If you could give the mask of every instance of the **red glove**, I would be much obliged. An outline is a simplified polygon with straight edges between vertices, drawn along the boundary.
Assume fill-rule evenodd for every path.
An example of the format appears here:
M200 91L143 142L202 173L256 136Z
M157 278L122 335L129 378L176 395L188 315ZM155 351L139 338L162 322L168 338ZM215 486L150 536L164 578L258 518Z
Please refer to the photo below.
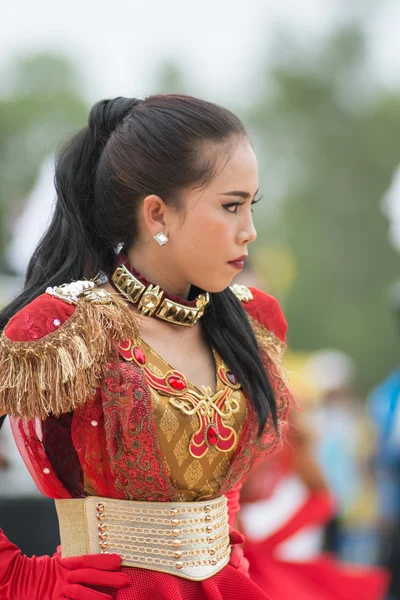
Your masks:
M230 537L231 551L229 563L232 566L237 569L243 574L249 577L249 564L248 560L244 556L243 549L238 546L245 541L245 537L239 532L235 530L231 529L230 532Z
M121 564L121 558L116 554L104 555L88 555L63 559L57 554L52 557L46 556L28 558L20 552L19 548L9 541L0 528L0 600L64 600L112 600L111 596L93 590L84 586L103 586L118 589L128 586L130 582L127 575L117 572Z

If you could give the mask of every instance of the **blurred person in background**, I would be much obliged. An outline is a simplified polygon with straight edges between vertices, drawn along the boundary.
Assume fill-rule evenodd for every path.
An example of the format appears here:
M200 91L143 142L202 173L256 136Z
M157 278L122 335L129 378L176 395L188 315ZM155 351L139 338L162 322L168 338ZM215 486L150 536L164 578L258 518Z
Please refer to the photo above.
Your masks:
M382 563L389 567L392 577L390 592L390 600L400 600L400 594L400 366L390 373L387 378L372 390L368 399L368 407L377 435L377 445L374 463L377 484L379 505L380 559ZM398 327L400 319L400 282L392 286L390 293L390 304L395 316Z
M307 425L314 401L316 391L307 371L308 358L291 354L284 363L290 374L290 389L296 400L306 410L303 414L296 412L290 412L288 434L282 451L271 459L263 462L254 468L241 490L241 509L239 515L240 528L246 538L244 552L250 566L250 577L273 598L281 591L284 597L300 600L351 600L358 598L365 600L384 600L388 584L388 573L383 568L361 567L339 563L332 555L322 552L324 528L336 511L336 502L316 461L314 447L315 437Z
M2 313L0 411L10 414L13 433L19 449L39 489L57 502L63 557L79 556L77 571L59 555L42 561L26 561L0 532L0 592L6 600L18 600L29 587L30 598L72 597L63 583L91 581L98 591L96 598L108 598L104 586L126 587L117 599L210 600L215 598L265 600L269 596L249 579L238 545L243 538L233 529L240 483L256 459L279 449L291 397L283 379L275 339L285 340L287 324L277 300L259 290L229 284L241 269L250 243L257 237L251 216L258 190L258 164L242 122L227 109L192 97L166 94L139 99L121 97L97 103L90 112L88 125L71 137L59 155L56 171L57 203L52 223L36 250L28 268L24 291ZM97 563L104 571L89 572ZM122 573L113 573L123 559Z
M363 404L355 392L355 370L352 359L342 352L335 350L323 350L310 355L306 369L318 391L316 402L312 417L313 428L316 433L315 453L323 474L334 496L337 507L337 514L330 523L327 529L326 548L347 560L358 562L370 562L374 560L375 547L372 526L375 518L373 501L372 480L369 466L374 444L373 431Z
M386 594L389 576L387 571L382 568L342 565L330 554L323 552L325 532L329 523L336 523L337 502L316 459L315 445L320 433L313 425L313 416L318 407L322 377L324 386L332 387L332 381L337 386L339 370L341 383L345 379L350 384L351 363L339 353L333 353L335 359L339 361L341 368L332 364L332 353L328 356L332 369L315 371L315 355L289 352L285 357L284 365L288 375L290 391L303 412L293 411L289 414L288 432L282 451L273 457L256 465L244 483L240 495L241 507L238 518L239 528L245 534L244 554L249 563L249 576L273 598L280 593L286 598L294 597L298 600L351 600L358 598L365 600L383 600ZM250 286L265 287L265 283L252 266L251 261L247 261L245 268L235 278L234 283ZM283 354L284 346L276 339L276 349ZM345 503L352 499L353 504L357 505L350 493L345 496ZM328 358L324 352L325 366Z

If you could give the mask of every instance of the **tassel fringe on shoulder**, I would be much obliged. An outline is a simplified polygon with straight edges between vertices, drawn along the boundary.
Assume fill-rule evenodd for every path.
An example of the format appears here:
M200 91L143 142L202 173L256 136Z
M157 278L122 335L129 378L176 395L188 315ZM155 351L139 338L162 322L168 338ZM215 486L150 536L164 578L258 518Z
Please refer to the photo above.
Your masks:
M92 289L77 299L75 311L59 329L38 340L17 342L11 340L3 333L0 339L0 414L5 413L15 417L31 418L38 417L44 419L50 414L57 416L74 410L85 403L99 386L105 364L114 356L116 343L129 339L135 339L138 335L138 328L134 315L123 300L116 295L100 290Z

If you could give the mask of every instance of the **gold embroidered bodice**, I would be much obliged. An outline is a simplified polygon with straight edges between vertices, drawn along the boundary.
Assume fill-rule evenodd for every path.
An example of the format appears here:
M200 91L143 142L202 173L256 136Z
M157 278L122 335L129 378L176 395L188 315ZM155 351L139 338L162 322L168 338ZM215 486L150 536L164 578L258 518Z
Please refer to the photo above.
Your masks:
M216 351L214 351L216 366L216 387L214 392L203 386L201 391L184 378L183 380L187 385L186 391L176 395L176 390L171 390L167 396L160 388L156 380L148 379L151 389L155 423L163 456L168 467L170 479L180 492L184 501L198 500L217 492L225 476L237 446L246 417L246 401L239 385ZM141 347L148 359L148 368L155 377L164 377L170 371L176 373L174 369L146 344L142 340ZM227 378L228 374L235 383L231 383Z
M216 385L214 391L202 385L201 390L188 381L183 373L173 368L142 339L136 339L136 343L129 341L120 346L121 352L126 360L133 360L144 368L146 378L151 394L153 417L161 452L171 483L179 491L182 501L198 501L216 494L227 472L238 445L247 416L247 402L237 378L227 367L218 353L213 349L216 369ZM85 486L86 493L92 496L93 492L87 482Z

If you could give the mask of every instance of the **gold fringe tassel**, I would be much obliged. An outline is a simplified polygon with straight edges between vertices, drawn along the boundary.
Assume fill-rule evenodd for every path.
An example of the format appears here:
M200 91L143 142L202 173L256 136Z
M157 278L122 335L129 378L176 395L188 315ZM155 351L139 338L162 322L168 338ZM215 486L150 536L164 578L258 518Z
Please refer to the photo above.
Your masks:
M116 354L116 343L129 339L136 339L138 335L138 328L134 315L123 300L113 294L108 304L80 299L72 316L56 331L36 341L14 342L8 339L3 332L0 341L0 414L5 413L16 417L31 418L35 417L46 418L50 413L56 416L72 411L85 403L99 386L105 364Z
M258 322L255 318L248 314L248 318L254 332L261 351L266 352L277 365L281 371L282 377L285 381L285 377L282 362L283 356L286 350L286 344L264 326Z
M276 405L278 418L278 436L277 441L282 443L282 436L287 424L289 411L292 407L297 408L298 407L288 388L288 379L283 364L283 357L286 350L286 344L279 339L276 335L267 329L252 317L248 315L249 320L256 337L260 350L266 364L267 371L275 394ZM274 426L270 417L266 427L266 433L273 431Z

